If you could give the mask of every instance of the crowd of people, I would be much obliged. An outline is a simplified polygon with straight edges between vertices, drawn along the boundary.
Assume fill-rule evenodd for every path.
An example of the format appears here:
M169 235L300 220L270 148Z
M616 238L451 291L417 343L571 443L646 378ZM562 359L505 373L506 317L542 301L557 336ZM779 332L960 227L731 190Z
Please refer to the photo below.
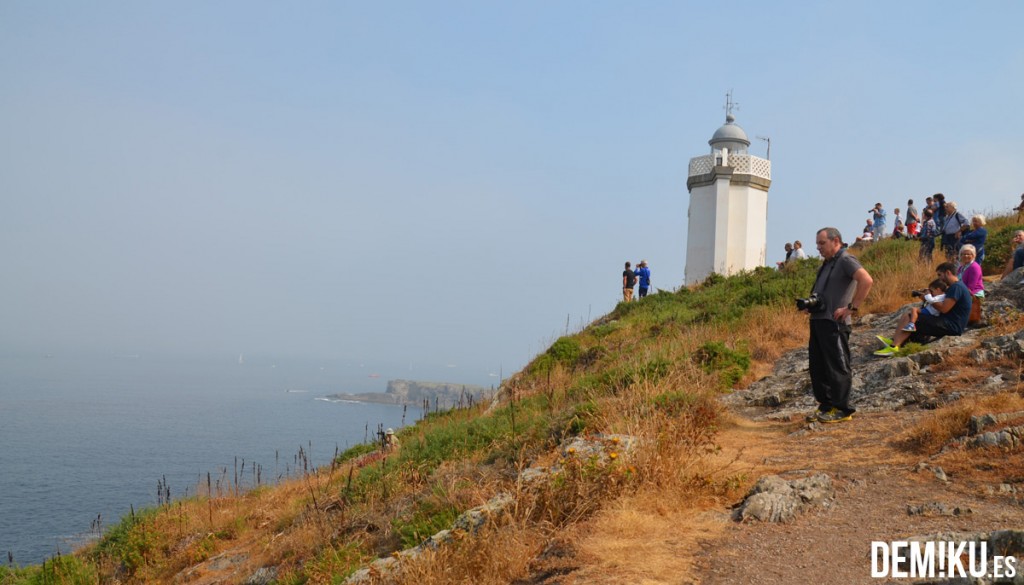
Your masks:
M892 232L887 231L887 213L880 202L870 210L863 233L855 240L864 244L888 237L920 240L920 258L930 264L935 246L939 245L947 259L935 269L936 278L924 289L912 292L922 304L912 307L901 315L892 338L877 335L884 347L873 353L878 356L895 356L907 342L926 343L945 336L960 336L971 325L981 323L981 304L985 294L981 263L985 257L987 233L985 216L978 214L968 219L941 193L927 198L921 212L910 199L903 215L895 208ZM809 298L797 300L798 307L810 315L810 335L808 349L809 369L813 393L819 408L807 417L809 422L833 423L850 420L855 410L848 401L852 379L849 342L852 320L872 287L873 280L856 258L848 254L840 233L834 228L824 228L816 233L816 245L824 261L819 269ZM1012 240L1013 248L1002 272L1003 277L1024 266L1024 229L1015 233ZM1024 197L1022 193L1020 206L1014 208L1024 218Z
M920 212L913 199L908 199L904 214L896 207L893 212L893 228L891 232L887 229L888 214L880 201L867 211L872 216L867 218L863 233L854 240L861 245L887 238L915 239L920 241L920 259L931 263L937 241L948 261L957 261L961 247L968 244L974 246L979 264L985 257L985 242L987 238L986 220L984 215L977 214L968 219L959 210L956 202L947 200L942 192L926 198ZM1024 194L1020 205L1017 209L1019 213L1024 213Z
M901 316L892 338L877 336L885 347L873 353L878 356L895 356L906 342L926 343L941 337L962 335L969 325L979 323L981 319L981 303L985 294L981 263L985 257L987 234L985 215L977 214L968 220L959 210L956 202L946 200L942 193L927 198L920 212L911 198L904 212L894 208L893 230L887 231L888 215L880 201L870 211L863 234L855 239L859 243L870 243L887 237L920 240L920 260L931 263L935 245L939 245L947 260L935 268L935 279L924 289L912 293L922 301L920 307L912 307ZM810 330L808 356L812 391L819 407L806 418L810 422L834 423L850 420L855 411L850 402L852 374L849 340L853 318L873 287L873 279L855 256L850 254L838 229L827 226L816 233L815 245L823 260L808 298L797 300L797 308L809 314ZM632 301L634 288L639 284L639 298L645 297L651 286L650 268L643 259L635 270L626 261L622 277L624 302ZM1024 265L1024 229L1015 233L1012 240L1013 248L1002 273L1004 277ZM806 257L801 242L785 243L786 259L776 263L779 269ZM1024 197L1022 193L1020 206L1014 208L1024 218Z

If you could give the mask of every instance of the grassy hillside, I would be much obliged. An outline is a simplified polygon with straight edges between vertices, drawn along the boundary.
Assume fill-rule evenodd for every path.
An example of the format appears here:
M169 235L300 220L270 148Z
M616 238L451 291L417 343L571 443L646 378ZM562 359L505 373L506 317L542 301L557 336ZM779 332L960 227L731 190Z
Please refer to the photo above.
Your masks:
M262 487L243 494L200 486L199 495L129 516L88 549L29 568L0 568L0 583L172 582L222 579L240 583L260 568L273 568L277 583L338 583L372 561L417 544L450 524L460 512L481 504L500 492L513 493L515 504L501 520L403 566L396 582L426 584L452 582L452 574L472 583L508 583L527 574L529 562L552 540L602 509L639 494L688 506L731 497L747 479L715 459L716 435L726 416L714 397L762 376L785 350L807 343L807 319L793 308L793 298L809 293L819 261L811 258L778 270L763 268L728 278L714 276L694 287L651 295L642 301L620 305L578 333L560 338L502 386L498 402L438 413L400 431L401 449L385 456L373 445L356 446L341 455L332 465L273 487ZM917 242L882 241L857 254L877 282L864 312L890 311L908 302L907 292L933 279L933 267L917 263ZM632 449L609 437L599 455L584 456L559 449L570 437L607 437L625 435L637 438ZM988 272L1005 257L1012 222L1006 217L991 222ZM520 471L535 465L556 469L545 482L520 482Z

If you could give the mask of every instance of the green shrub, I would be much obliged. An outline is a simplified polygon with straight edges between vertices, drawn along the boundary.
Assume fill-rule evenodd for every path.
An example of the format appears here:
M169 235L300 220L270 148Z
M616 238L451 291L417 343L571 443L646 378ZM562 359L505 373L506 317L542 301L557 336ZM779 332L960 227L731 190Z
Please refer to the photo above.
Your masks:
M1007 260L1011 257L1013 249L1012 238L1015 231L1024 229L1024 225L1009 225L990 231L986 239L985 248L985 258L982 264L984 275L1001 274Z
M561 337L553 343L551 347L546 352L560 363L567 365L571 365L575 363L582 351L580 343L578 339L574 337Z
M616 320L612 320L612 321L591 327L586 331L598 339L605 337L621 329L621 323Z
M739 382L749 369L751 361L749 353L744 350L734 350L727 347L723 342L715 341L703 343L694 353L692 359L708 373L717 373L721 389L729 389Z
M537 376L546 374L552 370L556 361L550 354L544 353L539 356L528 366L527 371L531 374Z
M64 555L48 559L41 565L11 570L0 566L0 582L4 585L44 585L53 584L76 585L93 585L99 582L96 569L76 556L72 555Z
M152 527L153 521L159 511L155 509L146 509L124 517L120 522L109 529L92 553L97 557L114 559L126 570L129 575L133 575L140 567L144 566L157 545L156 535Z
M574 366L581 355L582 349L580 341L574 336L572 337L561 337L552 344L545 353L539 356L532 362L528 368L529 372L534 375L541 375L549 373L556 363L569 367Z

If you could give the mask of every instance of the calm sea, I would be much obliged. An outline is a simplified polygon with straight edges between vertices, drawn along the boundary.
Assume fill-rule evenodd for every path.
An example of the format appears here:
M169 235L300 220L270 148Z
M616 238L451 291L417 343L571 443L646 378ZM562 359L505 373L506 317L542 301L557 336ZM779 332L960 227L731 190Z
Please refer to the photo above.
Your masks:
M290 362L247 357L242 365L236 355L217 360L162 360L139 356L88 358L66 356L0 357L0 556L12 553L16 564L36 564L60 551L66 552L89 538L93 522L99 517L105 527L117 522L133 506L137 509L158 504L157 483L166 480L173 499L195 493L196 485L207 473L233 481L235 467L245 461L245 483L251 485L253 464L260 465L264 484L296 469L300 447L314 466L328 465L335 452L364 441L380 425L391 427L412 424L423 415L419 408L326 401L322 397L335 392L384 392L388 377L487 384L487 373L482 380L451 379L456 372L388 371L386 367L347 362Z

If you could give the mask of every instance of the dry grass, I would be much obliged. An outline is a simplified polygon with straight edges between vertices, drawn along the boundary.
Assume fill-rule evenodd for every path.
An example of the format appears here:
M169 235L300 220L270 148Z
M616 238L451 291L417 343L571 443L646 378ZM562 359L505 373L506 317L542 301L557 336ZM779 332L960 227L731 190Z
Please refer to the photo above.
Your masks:
M679 522L692 517L709 496L728 483L707 456L718 451L713 439L721 410L715 398L717 381L688 360L679 360L675 370L658 380L640 379L625 390L599 399L602 412L616 413L605 421L606 431L625 433L637 438L636 447L627 454L618 443L608 442L606 452L617 456L605 464L550 454L534 464L560 466L553 480L532 487L518 486L515 509L500 524L489 526L484 533L404 565L395 583L426 585L437 583L508 583L540 569L536 558L548 543L563 541L577 543L572 555L585 557L588 565L600 567L605 582L669 582L690 566L684 551L693 544L694 534L684 539L676 534L677 550L669 555L652 535L678 533ZM685 355L694 341L673 344L670 349L659 344L626 360L636 367L652 356ZM652 548L652 560L640 570L634 556L643 548ZM661 396L681 399L675 411L671 401L655 405Z
M934 459L934 463L941 466L951 477L963 479L969 478L972 483L981 485L996 486L1004 483L1015 484L1016 489L1020 490L1024 481L1024 450L1013 450L991 447L989 448L961 449L951 450ZM1020 505L1019 499L1015 504Z
M867 313L890 313L914 300L909 293L913 290L923 289L936 278L935 267L941 263L941 254L936 254L932 263L922 262L918 259L919 245L915 242L900 242L887 241L873 245L888 247L884 262L879 262L870 269L874 284L865 304L863 311ZM875 253L870 248L861 251L859 255L866 255Z
M150 554L134 577L135 582L170 582L186 567L208 580L239 581L259 566L277 566L279 582L334 583L350 570L402 548L393 523L422 501L432 500L462 510L483 503L500 490L516 494L515 507L482 530L414 560L402 561L400 572L378 582L430 585L444 583L507 583L546 571L578 570L576 583L674 583L690 572L697 538L724 530L723 516L706 512L735 500L769 458L783 456L769 431L731 418L717 402L720 381L690 358L707 341L722 341L730 349L748 350L752 363L740 386L766 375L784 352L807 343L806 316L789 307L768 306L752 308L738 325L682 325L670 316L656 323L623 321L619 329L583 339L584 360L554 364L542 374L518 373L504 387L513 402L542 396L551 417L585 403L594 407L585 432L624 433L638 439L634 451L619 453L611 443L605 450L618 456L609 463L563 459L555 446L568 431L554 424L532 442L513 437L518 454L502 453L500 462L485 462L480 453L430 468L411 465L398 469L356 506L344 497L350 466L318 472L244 495L176 502L153 520ZM929 415L899 437L904 451L933 452L964 431L970 415L1024 409L1024 400L1016 392L959 403ZM918 264L916 246L882 242L896 250L892 259L871 270L875 283L864 312L890 312L911 301L907 291L925 286L934 276L934 267ZM992 373L973 366L963 355L933 367L949 388L973 387ZM562 472L532 488L516 483L516 472L526 465L560 465ZM248 554L243 570L232 576L197 564L228 551ZM876 441L841 454L825 453L820 457L864 457L888 442ZM584 385L589 377L622 375L614 388ZM1024 326L1024 317L992 328L1008 331ZM668 371L651 373L650 365L667 363ZM104 569L105 576L118 574L112 561ZM574 549L561 556L557 542ZM734 443L723 445L723 427Z
M525 522L510 522L500 526L494 525L487 526L471 537L465 536L446 546L423 554L417 558L402 562L397 573L371 579L371 583L386 583L390 585L444 585L448 584L483 585L504 585L529 575L531 561L542 551L550 532Z
M588 582L658 584L678 583L681 576L691 573L700 541L722 530L726 524L720 514L707 514L698 500L682 498L669 500L662 491L646 491L619 500L604 510L590 522L578 528L575 535L580 557L586 560L588 570L582 581Z
M989 413L993 414L1020 411L1024 410L1024 398L1018 392L1002 392L992 395L967 398L939 409L924 418L898 438L898 443L915 452L930 454L936 452L952 440L964 436L968 433L968 424L971 417Z
M771 373L776 361L785 353L796 347L806 345L809 328L806 315L792 309L782 309L775 307L756 307L749 312L749 316L733 335L740 336L747 341L752 361L751 369L740 383L741 388Z

